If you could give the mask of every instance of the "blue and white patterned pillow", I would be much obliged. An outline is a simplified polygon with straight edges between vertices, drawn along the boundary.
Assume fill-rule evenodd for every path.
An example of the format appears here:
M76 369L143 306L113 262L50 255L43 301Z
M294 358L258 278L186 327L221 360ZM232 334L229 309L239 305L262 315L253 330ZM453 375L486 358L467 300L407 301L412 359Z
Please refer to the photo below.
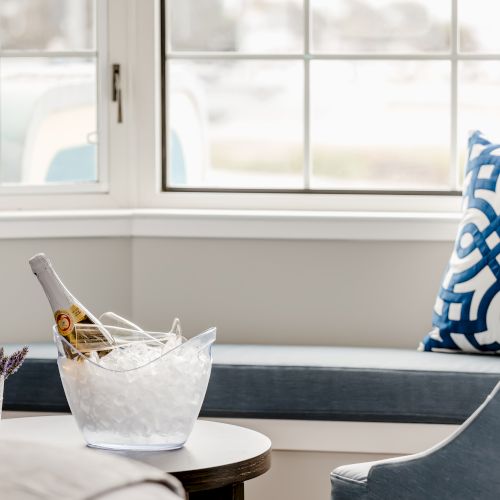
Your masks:
M459 228L453 251L434 306L432 323L434 327L421 344L419 350L431 351L489 353L500 353L500 185L499 181L500 165L500 144L492 144L477 131L470 135L468 147L468 158L463 189L463 215Z

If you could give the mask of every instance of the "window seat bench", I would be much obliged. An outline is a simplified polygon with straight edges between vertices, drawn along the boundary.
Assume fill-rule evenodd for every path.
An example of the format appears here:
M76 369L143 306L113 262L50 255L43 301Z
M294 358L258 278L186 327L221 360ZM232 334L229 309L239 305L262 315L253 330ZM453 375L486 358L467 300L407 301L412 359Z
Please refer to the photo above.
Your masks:
M460 424L479 406L500 378L500 356L424 353L403 349L295 346L235 345L220 345L213 347L214 366L201 416L210 417L383 422ZM69 411L57 368L55 345L47 344L31 344L29 357L22 368L5 383L4 409L14 411L59 412ZM6 346L9 352L18 346Z

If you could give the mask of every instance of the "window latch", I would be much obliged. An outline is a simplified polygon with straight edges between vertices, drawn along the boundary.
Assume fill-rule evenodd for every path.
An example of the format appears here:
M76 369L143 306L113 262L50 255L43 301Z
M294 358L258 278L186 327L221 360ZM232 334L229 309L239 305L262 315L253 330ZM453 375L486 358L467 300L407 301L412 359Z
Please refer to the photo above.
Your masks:
M123 120L122 99L121 74L121 68L119 64L112 64L112 101L117 103L118 108L117 115L117 122L122 124Z

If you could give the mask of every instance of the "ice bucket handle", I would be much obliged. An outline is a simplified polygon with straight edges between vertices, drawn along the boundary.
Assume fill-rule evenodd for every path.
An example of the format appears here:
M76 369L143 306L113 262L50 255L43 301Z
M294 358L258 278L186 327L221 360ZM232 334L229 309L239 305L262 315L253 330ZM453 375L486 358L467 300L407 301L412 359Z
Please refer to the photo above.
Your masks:
M189 346L196 349L201 350L205 348L211 344L216 340L216 329L217 328L213 327L203 332L192 338L177 348L181 348L184 346Z

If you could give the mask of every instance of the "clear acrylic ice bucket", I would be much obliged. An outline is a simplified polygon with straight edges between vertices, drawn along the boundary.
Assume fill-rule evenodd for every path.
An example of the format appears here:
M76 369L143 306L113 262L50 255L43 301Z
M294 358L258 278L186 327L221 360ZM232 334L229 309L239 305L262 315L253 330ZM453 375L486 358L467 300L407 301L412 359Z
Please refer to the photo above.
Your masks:
M146 332L110 326L83 325L88 332L88 328L105 329L117 340L118 346L113 348L103 357L78 351L54 327L53 332L58 351L58 366L65 393L74 418L88 445L94 447L123 450L168 450L182 447L189 436L200 411L205 395L211 371L211 348L216 336L216 329L212 328L182 343L183 338L172 333Z

